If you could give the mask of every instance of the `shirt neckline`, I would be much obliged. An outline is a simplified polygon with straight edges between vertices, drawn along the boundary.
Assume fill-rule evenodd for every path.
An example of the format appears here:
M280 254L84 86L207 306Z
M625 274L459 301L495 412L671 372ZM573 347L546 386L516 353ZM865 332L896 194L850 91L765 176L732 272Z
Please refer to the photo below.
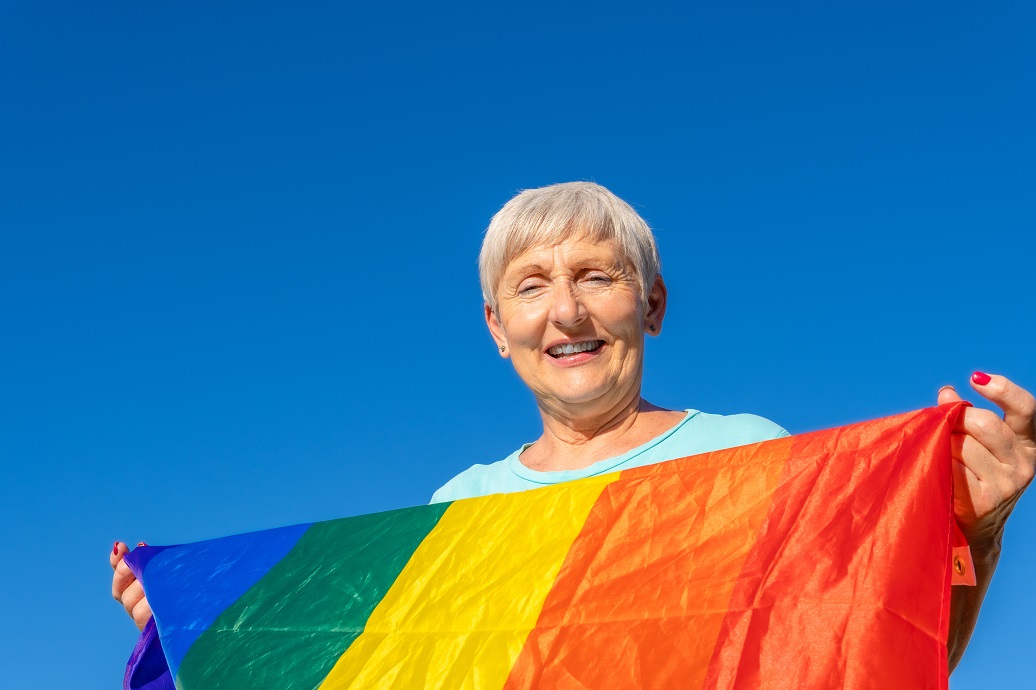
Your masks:
M672 435L701 412L697 410L688 409L684 418L671 428L642 445L620 455L602 460L580 469L547 471L540 471L527 468L519 459L522 452L533 444L527 442L506 458L507 467L515 475L523 479L539 484L554 484L597 475L607 472L617 466L651 449Z

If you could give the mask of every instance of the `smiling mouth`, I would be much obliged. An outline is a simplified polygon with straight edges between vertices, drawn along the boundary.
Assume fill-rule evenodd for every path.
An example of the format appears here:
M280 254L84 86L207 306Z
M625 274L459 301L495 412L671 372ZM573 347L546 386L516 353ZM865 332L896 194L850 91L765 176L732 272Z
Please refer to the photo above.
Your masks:
M574 343L568 343L552 346L546 350L547 354L554 358L557 358L585 352L591 352L597 350L605 343L601 340L593 340Z

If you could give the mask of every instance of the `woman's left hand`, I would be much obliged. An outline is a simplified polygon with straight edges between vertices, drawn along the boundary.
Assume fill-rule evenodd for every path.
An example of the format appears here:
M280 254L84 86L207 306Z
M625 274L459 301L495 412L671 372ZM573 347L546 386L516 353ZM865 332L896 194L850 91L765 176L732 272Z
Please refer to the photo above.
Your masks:
M954 481L954 509L957 520L973 548L983 549L998 549L1004 526L1017 501L1036 473L1036 397L1004 377L976 372L971 379L971 385L978 393L1001 408L1004 414L1003 420L992 411L970 407L964 410L953 435ZM939 391L938 402L942 404L962 400L950 386Z
M1004 526L1016 503L1036 473L1036 399L1027 391L1004 377L976 372L971 379L971 385L978 393L1002 409L1003 420L992 411L970 407L965 408L952 435L953 477L953 499L955 516L970 546L975 568L976 587L952 587L949 633L947 640L948 666L951 673L961 658L977 622L980 607L999 559ZM939 391L939 404L961 401L960 396L949 386Z

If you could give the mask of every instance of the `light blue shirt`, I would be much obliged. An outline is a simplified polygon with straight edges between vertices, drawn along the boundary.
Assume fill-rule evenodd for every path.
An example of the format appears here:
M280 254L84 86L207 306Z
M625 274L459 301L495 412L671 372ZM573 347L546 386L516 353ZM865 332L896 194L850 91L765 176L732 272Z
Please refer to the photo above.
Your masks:
M431 502L435 503L491 494L522 491L607 473L722 449L764 441L789 435L787 431L767 419L752 414L715 415L687 409L687 415L677 425L644 444L621 455L603 460L581 469L544 472L530 469L521 463L518 456L532 444L525 444L503 460L487 465L477 464L457 475L434 493Z

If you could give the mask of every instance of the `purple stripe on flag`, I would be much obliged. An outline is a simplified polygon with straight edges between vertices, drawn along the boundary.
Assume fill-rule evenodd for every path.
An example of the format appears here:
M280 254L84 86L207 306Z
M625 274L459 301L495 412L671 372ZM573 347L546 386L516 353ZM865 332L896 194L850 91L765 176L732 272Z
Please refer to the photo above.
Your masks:
M160 644L154 618L148 621L128 662L124 678L124 690L175 690L175 685Z

